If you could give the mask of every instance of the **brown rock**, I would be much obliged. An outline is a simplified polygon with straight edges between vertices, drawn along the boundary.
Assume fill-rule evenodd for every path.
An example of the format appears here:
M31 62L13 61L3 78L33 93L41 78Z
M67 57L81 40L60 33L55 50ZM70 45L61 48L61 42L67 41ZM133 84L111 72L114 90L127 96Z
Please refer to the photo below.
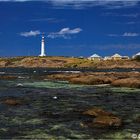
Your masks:
M80 126L84 128L84 127L99 128L106 128L115 127L113 128L117 127L115 128L121 127L122 123L122 120L120 118L113 116L101 116L97 117L91 120L92 121L82 122L81 121Z
M77 84L84 84L91 85L106 84L110 84L112 81L112 79L102 75L103 76L98 76L91 75L87 76L83 76L76 78L74 78L70 79L70 83Z
M11 76L5 75L1 75L0 78L2 80L12 80L17 79L17 76Z
M4 105L5 104L13 106L20 105L23 103L19 100L13 99L5 99L7 100L3 101Z
M126 79L122 79L116 80L113 82L112 83L113 86L122 87L127 87L136 88L140 88L140 77L139 79L137 78L124 78Z
M122 122L120 118L113 116L99 116L92 121L87 123L87 126L92 127L100 127L98 128L102 127L100 128L104 127L102 128L107 127L120 127L122 124Z
M94 117L92 118L88 118L91 119L87 121L89 122L80 123L81 127L88 127L86 126L91 127L100 127L98 128L102 127L100 128L104 127L102 128L107 127L120 127L122 124L122 120L113 114L109 112L103 110L99 108L93 107L95 108L92 108L84 112L83 111L83 115L87 115L91 117Z
M84 112L83 111L83 115L87 115L95 117L102 116L112 116L113 114L109 112L103 110L99 108L95 108L97 107L93 108L92 108Z

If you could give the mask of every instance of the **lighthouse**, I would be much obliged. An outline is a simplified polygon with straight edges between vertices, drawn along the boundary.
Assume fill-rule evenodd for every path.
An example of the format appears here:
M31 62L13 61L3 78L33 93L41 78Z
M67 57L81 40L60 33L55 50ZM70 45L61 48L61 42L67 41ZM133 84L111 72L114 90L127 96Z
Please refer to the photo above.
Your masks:
M41 47L41 54L38 56L42 57L46 56L45 51L45 39L44 34L42 34Z

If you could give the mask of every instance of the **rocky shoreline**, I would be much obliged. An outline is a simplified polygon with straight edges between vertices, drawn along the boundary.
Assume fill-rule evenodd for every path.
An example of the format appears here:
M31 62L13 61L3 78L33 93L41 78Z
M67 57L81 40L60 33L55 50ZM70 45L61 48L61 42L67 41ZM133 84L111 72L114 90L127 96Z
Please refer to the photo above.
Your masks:
M105 60L97 61L89 60L85 58L81 59L82 58L64 57L14 57L12 58L0 58L0 68L10 68L8 67L16 68L20 67L27 68L88 68L105 69L122 68L140 68L140 62L135 60L109 60L103 61Z
M67 81L72 84L87 85L103 85L105 84L110 85L116 87L125 87L136 88L140 88L140 72L137 72L133 71L131 72L80 72L74 73L70 72L52 73L52 74L34 75L30 75L29 77L30 79L45 80L54 80L63 81ZM18 76L13 75L9 75L3 74L5 75L0 75L0 80L15 80L21 78Z
M140 72L137 72L134 71L130 72L74 72L76 73L69 72L53 73L40 75L31 75L28 77L32 79L45 80L54 80L67 81L72 84L90 85L100 85L107 84L117 87L125 87L136 88L140 88ZM15 80L20 78L19 76L3 74L4 75L0 75L0 80Z
M136 88L140 88L140 72L93 72L89 72L89 73L67 74L69 73L53 74L46 76L47 79L57 80L68 81L73 84L77 84L92 85L109 84L113 86L120 87L125 87Z

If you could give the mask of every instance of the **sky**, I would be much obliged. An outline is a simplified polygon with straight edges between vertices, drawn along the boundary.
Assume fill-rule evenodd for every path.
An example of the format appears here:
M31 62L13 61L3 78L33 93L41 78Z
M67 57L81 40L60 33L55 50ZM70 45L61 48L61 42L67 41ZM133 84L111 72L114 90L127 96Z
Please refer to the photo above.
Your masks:
M49 56L82 56L87 57L95 53L101 56L109 56L118 53L122 55L126 55L131 56L136 53L140 52L140 1L136 0L131 1L127 0L113 0L115 1L107 0L33 0L0 0L0 57L27 56L37 56L40 54L41 40L41 34L45 32L45 40L46 54Z

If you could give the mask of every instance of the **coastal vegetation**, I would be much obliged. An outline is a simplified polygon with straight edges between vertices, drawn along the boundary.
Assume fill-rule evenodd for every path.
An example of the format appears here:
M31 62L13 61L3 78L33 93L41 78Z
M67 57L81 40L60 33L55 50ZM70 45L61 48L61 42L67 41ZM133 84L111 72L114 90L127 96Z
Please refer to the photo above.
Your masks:
M32 68L36 67L59 68L97 68L102 69L119 68L140 68L140 64L139 61L135 60L103 60L99 61L93 60L89 60L85 58L81 58L67 57L62 57L58 56L54 57L49 56L45 57L22 57L4 58L0 58L0 67L19 67Z

